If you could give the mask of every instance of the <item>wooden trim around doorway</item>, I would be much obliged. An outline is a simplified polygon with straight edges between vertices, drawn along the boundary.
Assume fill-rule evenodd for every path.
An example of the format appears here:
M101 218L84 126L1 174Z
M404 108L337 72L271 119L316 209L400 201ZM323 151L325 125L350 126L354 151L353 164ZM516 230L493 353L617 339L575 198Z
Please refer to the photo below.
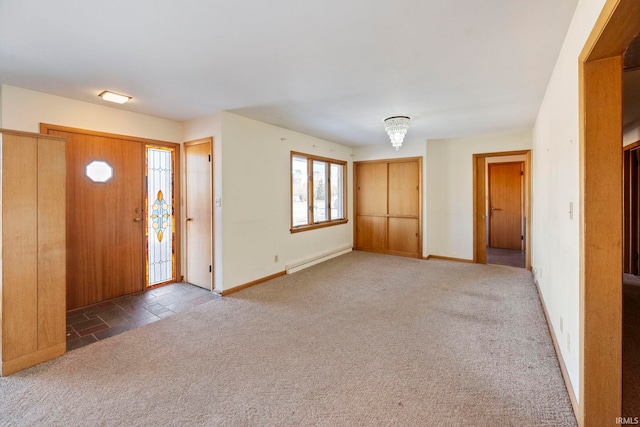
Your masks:
M622 184L622 127L623 53L640 30L640 2L636 0L607 0L582 50L579 60L580 198L581 202L580 229L580 390L578 421L582 427L613 425L622 412L622 222L623 215Z
M175 163L174 176L174 202L179 205L181 198L181 169L180 144L176 143L132 136L109 133L57 125L44 123L40 123L40 132L43 134L48 134L49 130L108 138L112 138L134 142L146 145L151 145L174 148ZM175 278L179 282L182 276L181 265L181 214L180 209L174 209L175 225ZM143 267L143 271L146 271L146 261ZM145 291L146 289L146 279L142 279L145 283ZM143 156L143 163L145 160L145 156ZM146 246L143 252L146 253ZM142 166L144 171L144 163Z
M473 229L473 262L486 264L486 208L485 204L486 194L486 179L485 166L486 158L491 157L503 157L517 155L524 155L524 204L525 226L525 268L531 271L531 243L532 239L531 214L531 150L514 151L473 154Z

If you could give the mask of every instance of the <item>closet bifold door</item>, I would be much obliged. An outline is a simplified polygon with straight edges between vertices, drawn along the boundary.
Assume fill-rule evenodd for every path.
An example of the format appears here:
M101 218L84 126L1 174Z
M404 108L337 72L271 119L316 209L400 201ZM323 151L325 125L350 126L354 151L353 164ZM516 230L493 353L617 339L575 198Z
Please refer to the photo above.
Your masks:
M419 171L418 162L414 161L402 162L389 163L388 168L389 191L388 200L389 211L388 224L388 251L394 254L406 256L419 256Z
M387 176L387 163L363 163L357 165L357 182L356 195L357 199L356 224L356 249L365 251L384 252L387 246L387 191L388 187Z
M356 223L354 241L357 250L420 258L421 256L421 199L420 195L421 169L421 158L416 158L359 162L355 162L355 209Z
M66 186L65 139L23 132L0 130L1 167L0 172L2 225L0 239L2 249L0 326L2 333L0 348L1 360L0 374L4 376L63 354L66 350L66 312L65 298L66 278L65 271L66 259L65 192Z

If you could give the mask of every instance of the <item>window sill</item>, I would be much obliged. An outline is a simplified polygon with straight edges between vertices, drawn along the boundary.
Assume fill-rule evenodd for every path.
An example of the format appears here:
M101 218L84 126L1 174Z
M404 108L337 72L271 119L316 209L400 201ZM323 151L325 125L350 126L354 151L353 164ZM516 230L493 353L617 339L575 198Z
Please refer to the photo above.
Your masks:
M348 219L340 219L342 220L337 220L325 222L291 228L290 231L292 234L295 233L306 231L333 226L338 225L344 224L348 223Z

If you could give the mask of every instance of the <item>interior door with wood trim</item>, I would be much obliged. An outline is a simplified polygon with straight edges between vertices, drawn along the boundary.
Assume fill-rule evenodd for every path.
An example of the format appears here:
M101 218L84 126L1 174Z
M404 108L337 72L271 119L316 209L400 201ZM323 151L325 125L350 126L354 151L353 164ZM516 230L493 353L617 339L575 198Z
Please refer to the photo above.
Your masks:
M522 181L524 162L511 162L507 163L492 163L488 164L489 200L489 247L522 250L523 240L523 211L522 206L523 196Z
M210 137L200 140L185 143L186 197L186 282L211 290L213 273L212 264L212 191L212 141Z
M49 129L49 134L67 137L67 310L128 294L143 291L145 278L144 255L145 239L144 220L144 144L121 139Z

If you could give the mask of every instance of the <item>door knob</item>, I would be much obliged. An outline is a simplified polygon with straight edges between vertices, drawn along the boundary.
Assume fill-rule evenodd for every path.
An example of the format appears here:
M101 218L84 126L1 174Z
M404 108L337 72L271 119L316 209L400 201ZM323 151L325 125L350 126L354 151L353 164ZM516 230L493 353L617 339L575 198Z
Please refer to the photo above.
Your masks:
M191 221L194 219L192 218L186 218L186 221Z
M491 210L491 212L498 210L498 211L502 209L500 208L492 208L494 207L490 208Z
M135 222L141 222L142 219L139 217L137 217L132 220Z

